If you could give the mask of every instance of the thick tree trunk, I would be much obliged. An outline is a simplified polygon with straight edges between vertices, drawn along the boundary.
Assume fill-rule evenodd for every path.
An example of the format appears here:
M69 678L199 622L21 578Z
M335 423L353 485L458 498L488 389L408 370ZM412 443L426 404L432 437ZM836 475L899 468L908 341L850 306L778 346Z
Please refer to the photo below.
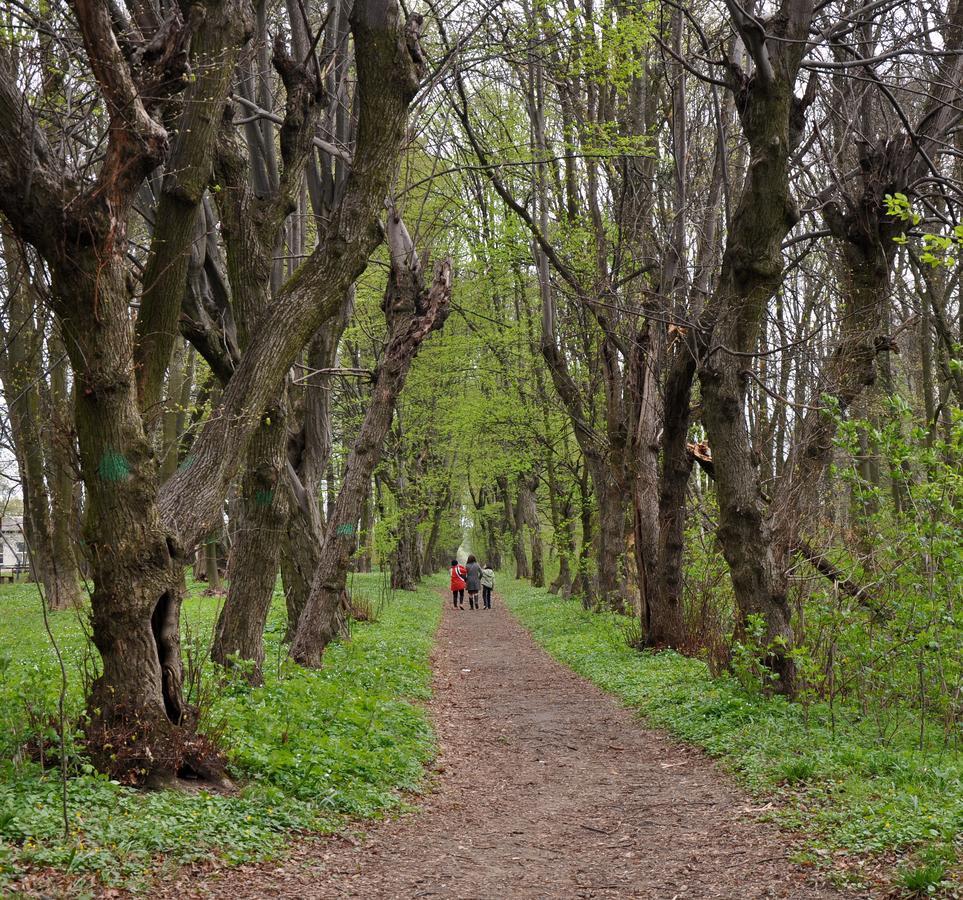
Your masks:
M534 485L537 485L537 480L533 475L531 482L526 477L519 477L519 484L518 503L522 514L522 518L529 531L529 537L531 553L531 573L530 577L533 587L544 587L545 582L543 545L541 535Z
M324 530L321 502L322 482L330 461L332 448L332 431L329 375L312 374L304 380L303 421L296 437L289 443L287 481L290 512L282 544L281 567L288 617L285 641L293 640L300 616L307 602L314 572L319 562ZM313 373L334 367L337 360L338 345L354 308L354 288L346 292L337 317L313 337L307 357L308 367Z
M773 554L771 529L760 486L745 414L749 357L754 352L767 303L781 281L783 266L781 243L799 217L788 186L789 157L798 137L805 106L792 95L802 49L797 43L805 37L812 14L812 4L805 2L781 26L797 40L762 49L756 61L760 68L751 80L737 79L740 117L751 151L744 187L729 229L720 278L707 312L711 322L711 348L699 372L703 404L703 418L711 445L719 509L719 537L730 571L738 612L737 635L744 634L750 617L761 618L763 653L775 690L791 694L795 688L791 613L782 576Z
M69 272L55 271L55 289L70 322L63 333L77 379L75 419L86 498L84 537L94 584L91 622L93 639L104 665L89 698L91 749L99 768L136 783L160 774L170 776L187 764L196 769L200 761L189 761L190 743L174 741L174 730L189 714L182 695L179 619L182 578L157 506L158 471L140 416L132 352L134 335L128 308L124 269L115 258L104 263L94 254L78 254ZM88 305L86 296L72 297L71 291L93 291L99 299L95 307Z
M637 337L628 374L632 376L629 393L632 407L637 411L630 452L633 457L633 504L636 565L639 590L639 611L641 632L648 647L678 647L683 641L682 620L679 609L664 606L666 597L660 586L659 447L659 431L663 430L663 401L657 381L665 354L660 329L654 324L650 324L646 333Z
M671 646L677 646L685 638L682 566L685 541L686 507L686 493L694 459L686 447L690 418L689 408L691 387L695 372L695 349L687 345L679 350L669 369L665 387L662 447L662 469L659 481L658 571L655 588L659 593L659 602L654 608L650 628L653 642L663 641Z
M613 476L612 468L596 464L590 468L597 505L598 532L596 536L597 548L597 602L604 608L620 612L626 611L625 567L625 556L627 544L626 525L626 506L629 493L623 484Z
M137 375L165 369L171 352L146 360L137 345L131 316L126 224L135 192L168 153L168 134L152 115L157 103L176 90L186 70L185 43L192 27L199 23L194 56L201 54L209 37L226 38L211 9L185 27L174 19L155 50L161 60L155 92L145 98L116 40L108 11L102 4L80 3L74 9L87 55L110 116L109 138L92 189L77 191L64 174L29 109L13 88L6 72L0 77L0 121L9 138L0 154L0 205L22 238L34 244L46 259L52 275L52 303L75 375L75 423L86 501L83 532L94 588L91 600L92 639L101 656L102 669L88 696L88 744L96 765L126 782L139 783L177 773L187 766L200 775L204 769L203 745L179 727L190 718L183 699L178 619L183 578L177 543L161 518L158 502L158 473L139 403ZM33 172L24 194L22 172ZM182 280L173 300L179 305Z
M336 312L346 289L357 278L381 237L378 221L407 131L407 109L419 86L424 61L417 47L421 18L413 15L406 25L393 1L356 0L351 15L357 78L358 141L337 214L319 226L318 248L280 292L227 385L220 409L210 417L178 472L161 488L144 421L151 405L138 402L153 395L171 353L156 351L156 342L172 341L169 292L154 290L160 308L141 311L143 348L136 341L130 311L129 269L125 228L135 193L168 152L168 136L151 112L183 82L188 28L172 27L159 51L164 55L156 92L146 99L118 43L105 4L79 2L72 8L111 121L106 148L92 186L73 183L5 66L0 68L0 128L8 139L0 143L0 208L20 238L34 245L50 265L55 309L76 379L75 422L85 492L84 535L93 584L91 625L104 667L88 698L90 748L99 766L132 782L172 775L188 766L200 772L202 748L182 726L189 718L182 694L178 620L183 564L215 519L262 414L311 335ZM175 322L185 280L180 277L173 296ZM206 21L230 43L229 31L210 16ZM195 173L206 186L210 170L200 163Z
M414 591L416 588L419 577L417 533L411 518L403 513L396 532L397 543L391 555L391 587L396 590Z
M413 591L420 576L420 560L418 527L425 514L421 498L414 500L412 486L418 483L422 462L417 458L412 465L412 478L408 474L409 459L405 449L404 430L401 414L397 412L392 436L394 463L394 478L387 482L392 491L397 507L398 523L393 530L395 545L390 555L391 585L393 589Z
M524 510L522 500L522 479L519 478L517 487L516 502L512 504L506 479L504 488L505 492L504 501L507 515L511 524L512 546L515 563L515 579L529 579L531 575L525 544L525 538L524 534L525 522Z
M298 622L307 602L313 576L319 561L324 532L322 527L318 500L302 489L299 481L296 491L291 491L290 510L287 520L283 552L281 558L281 571L285 594L287 617L285 641L289 643L294 639Z
M280 265L275 259L277 248L283 246L287 216L297 205L296 197L302 169L311 152L311 142L321 110L316 98L323 87L305 60L298 64L276 47L273 60L285 86L285 115L280 142L282 162L279 172L273 151L273 133L266 140L249 140L245 154L233 124L226 122L218 143L214 172L225 189L216 194L227 251L227 267L233 291L233 306L239 349L245 352L280 290ZM288 434L287 423L288 387L286 382L279 385L271 403L265 408L249 445L235 519L236 526L229 566L229 593L217 626L211 658L223 665L236 655L253 663L249 676L253 683L261 683L263 658L263 633L273 598L288 514ZM258 15L261 44L267 44L265 17ZM336 349L337 335L328 343Z
M288 518L288 496L284 481L287 462L287 432L283 396L276 406L266 412L260 428L249 446L247 467L241 481L238 526L231 550L228 569L229 591L217 624L211 658L222 665L227 665L233 655L253 663L248 679L255 684L261 683L264 656L263 635L274 594L281 546Z
M359 120L357 146L336 215L325 225L316 250L280 290L229 381L216 414L211 416L177 474L162 488L160 499L161 510L179 544L189 548L203 535L238 466L258 420L300 352L319 328L337 314L348 289L365 267L370 254L383 237L377 221L406 135L407 111L419 83L421 61L413 58L410 49L416 42L420 19L414 16L406 29L395 3L359 2L352 7L352 32L355 36Z

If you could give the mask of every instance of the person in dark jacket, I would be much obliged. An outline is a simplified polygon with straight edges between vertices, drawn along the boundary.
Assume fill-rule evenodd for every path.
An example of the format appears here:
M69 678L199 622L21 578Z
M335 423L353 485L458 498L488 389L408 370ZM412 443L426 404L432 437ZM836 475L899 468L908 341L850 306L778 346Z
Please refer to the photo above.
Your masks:
M465 579L466 583L470 609L479 609L479 601L478 597L481 587L481 582L482 570L475 557L471 555L467 559L466 575Z

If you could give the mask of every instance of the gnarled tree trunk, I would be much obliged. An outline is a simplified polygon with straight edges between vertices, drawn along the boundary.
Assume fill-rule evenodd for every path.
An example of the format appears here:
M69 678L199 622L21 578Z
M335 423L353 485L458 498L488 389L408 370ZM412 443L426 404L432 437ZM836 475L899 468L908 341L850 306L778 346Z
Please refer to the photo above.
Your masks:
M769 23L778 41L758 40L758 34L747 35L752 23L737 14L736 26L747 29L746 45L752 53L755 70L750 77L731 62L731 77L744 132L751 150L744 186L729 228L719 281L708 308L711 346L699 372L703 403L703 418L711 445L719 508L719 538L729 568L738 610L737 633L744 633L750 616L761 618L764 659L777 691L793 693L795 686L791 613L782 577L773 552L771 528L761 491L745 414L748 377L745 370L756 345L767 303L781 282L783 267L781 243L799 218L788 180L790 154L798 141L807 101L795 98L793 90L813 13L812 0L784 0L784 15Z
M282 171L267 167L274 154L264 152L264 143L251 142L245 153L230 121L225 121L217 149L215 171L224 189L217 194L227 252L227 266L232 288L238 345L242 352L249 348L254 333L279 290L275 250L281 242L286 218L296 206L295 198L320 111L318 101L323 88L312 71L296 63L277 44L274 61L286 88L286 103L281 142ZM229 566L229 594L217 624L211 658L225 666L235 655L252 662L249 678L259 684L263 659L263 633L273 597L288 512L287 470L287 384L281 383L262 414L248 446L236 515L236 526Z
M240 513L228 563L229 592L217 623L212 653L213 660L226 666L235 656L253 663L247 677L253 683L261 683L264 657L263 635L274 594L282 539L288 518L288 496L284 482L286 465L287 431L282 399L276 406L266 411L260 427L249 445L247 466L240 483Z

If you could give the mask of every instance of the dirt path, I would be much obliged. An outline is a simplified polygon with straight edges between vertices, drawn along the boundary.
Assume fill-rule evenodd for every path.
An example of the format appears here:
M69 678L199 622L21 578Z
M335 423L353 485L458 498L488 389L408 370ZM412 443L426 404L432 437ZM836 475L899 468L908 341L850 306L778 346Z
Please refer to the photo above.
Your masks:
M734 788L703 754L681 747L642 727L618 703L541 652L510 614L498 605L493 611L445 611L436 647L433 713L441 744L438 786L416 813L375 827L360 841L338 838L309 843L285 862L225 871L215 880L180 886L179 896L242 898L581 898L828 898L842 895L806 881L806 876L787 861L787 843L775 827L753 821L751 800Z

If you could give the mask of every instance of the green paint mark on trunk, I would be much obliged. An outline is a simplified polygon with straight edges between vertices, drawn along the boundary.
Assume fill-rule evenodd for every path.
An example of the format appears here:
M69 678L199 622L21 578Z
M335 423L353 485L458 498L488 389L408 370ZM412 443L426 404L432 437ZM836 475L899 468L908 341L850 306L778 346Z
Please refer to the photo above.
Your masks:
M181 471L188 469L195 461L195 456L192 454L188 454L184 459L178 466L178 470Z
M266 506L272 503L274 496L274 491L269 489L257 491L254 496L254 501L257 506Z
M336 534L349 536L354 534L355 528L354 524L349 523L340 525L336 529Z
M97 472L101 480L108 482L118 482L127 479L131 472L130 464L124 455L116 451L108 450L101 457Z

